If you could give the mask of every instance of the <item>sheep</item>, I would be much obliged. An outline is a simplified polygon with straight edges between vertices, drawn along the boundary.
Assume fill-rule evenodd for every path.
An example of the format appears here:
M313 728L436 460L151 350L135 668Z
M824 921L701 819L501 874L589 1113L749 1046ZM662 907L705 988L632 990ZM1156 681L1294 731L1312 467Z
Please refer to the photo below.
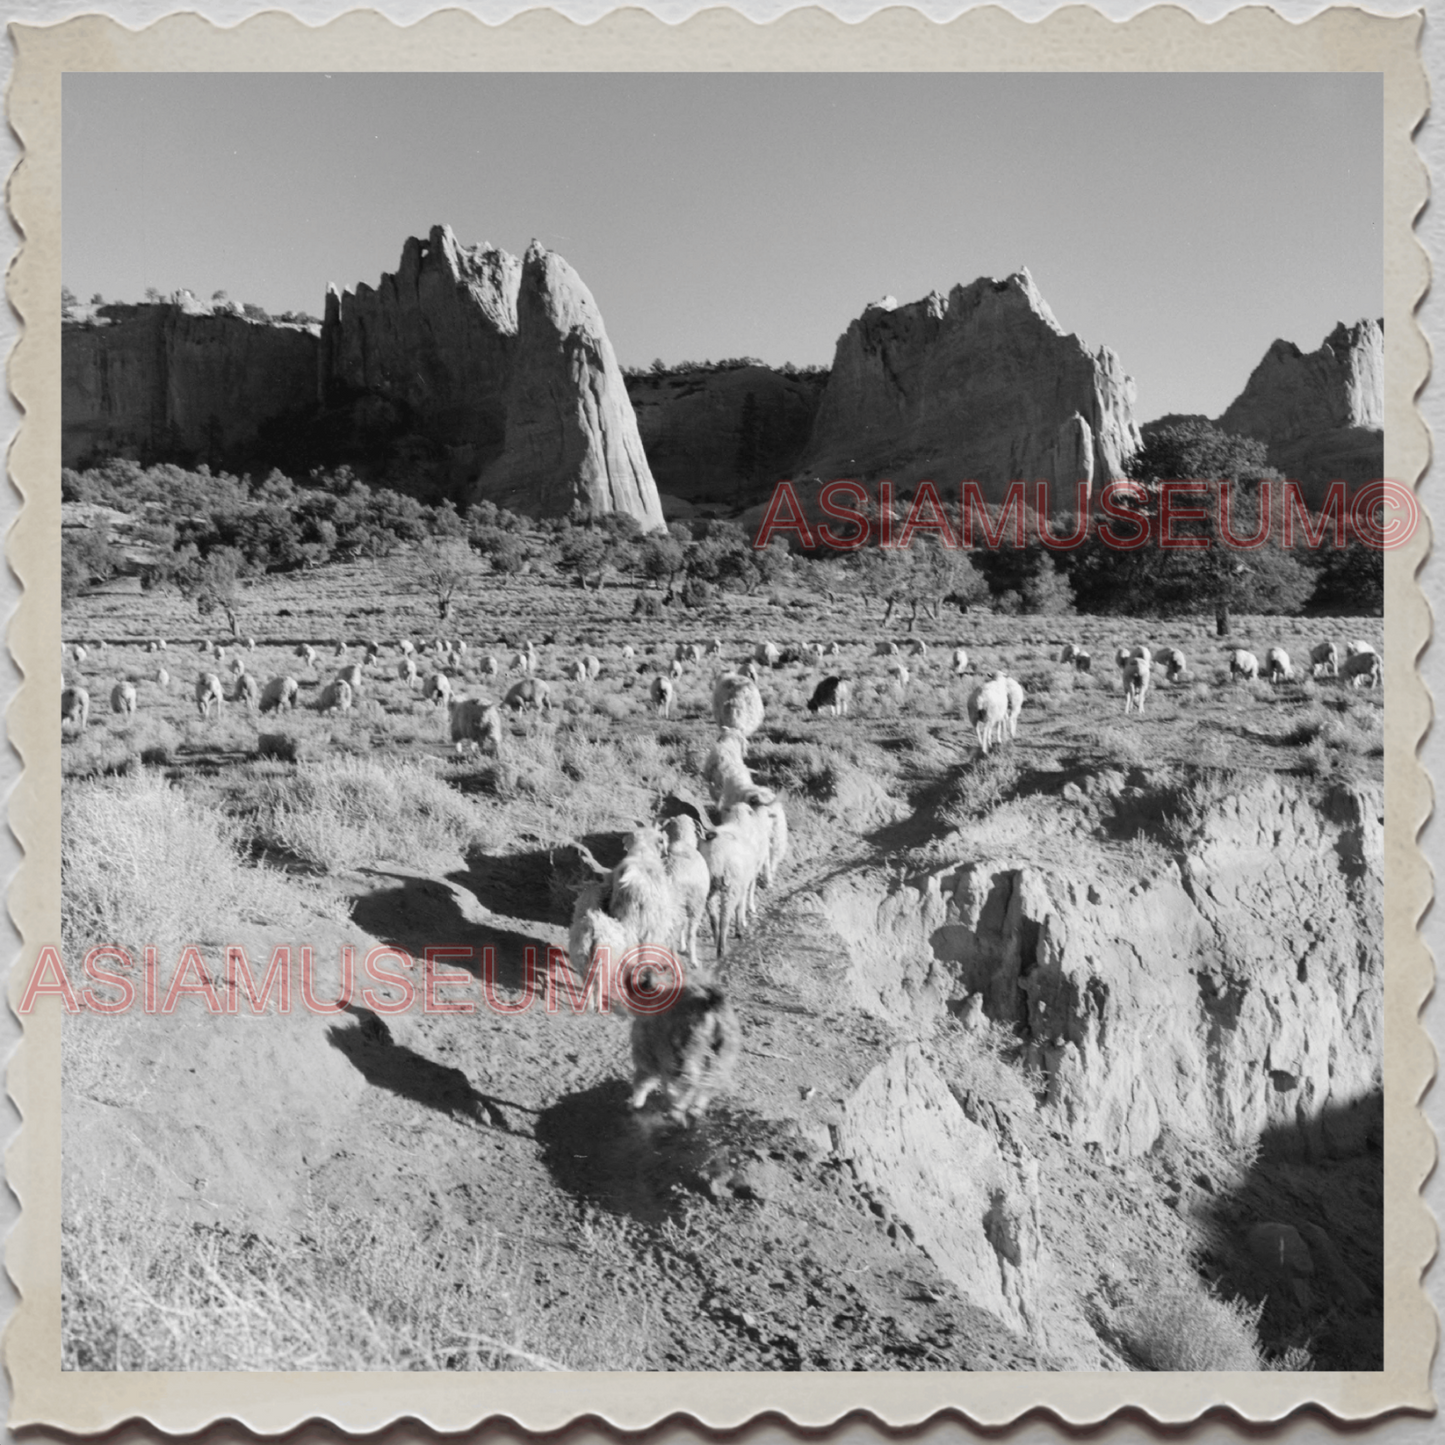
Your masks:
M764 716L763 700L755 682L733 673L725 673L715 683L712 696L712 711L718 728L734 728L749 737L761 727Z
M666 841L661 830L655 826L643 826L629 836L624 856L612 871L608 885L608 912L623 926L634 941L670 948L675 944L682 927L682 906L668 878L664 864Z
M408 654L402 657L397 667L397 677L409 688L415 688L419 679L419 675L415 659L412 655Z
M1235 649L1229 655L1229 667L1232 679L1256 680L1259 672L1258 658L1252 653L1242 649Z
M465 658L468 648L467 642L463 639L456 639L453 644L453 652L460 658Z
M214 644L209 638L202 638L198 644L198 651L202 654L208 654L211 650Z
M255 710L260 694L260 686L253 674L243 673L238 675L232 697L232 702L243 702L249 710Z
M708 651L709 655L720 657L723 653L724 649L724 645L721 639L715 637Z
M835 640L828 643L824 651L824 655L829 657L841 655L842 647L838 641Z
M214 706L219 713L224 701L224 695L220 678L214 673L201 672L198 676L195 688L195 699L199 715L204 720L209 719Z
M583 660L585 667L588 681L595 681L600 675L602 667L600 659L594 655L589 654Z
M451 684L445 673L439 672L433 672L427 678L423 686L423 699L428 702L434 702L445 704L449 703L451 692Z
M807 706L809 712L816 715L823 707L831 708L835 717L847 715L851 691L851 687L848 681L838 676L828 676L817 685Z
M361 664L351 663L337 671L336 680L346 682L353 694L359 696L363 682L363 670Z
M669 676L675 682L681 679L684 674L684 666L681 661L675 660L669 664Z
M161 666L156 669L155 680L158 686L164 690L168 690L170 683L170 675L164 666Z
M234 678L239 679L246 671L246 666L244 660L238 656L230 660L229 669Z
M789 835L787 819L782 798L765 790L757 790L763 800L760 805L749 800L765 823L767 831L767 849L760 871L760 880L763 886L770 888L787 854Z
M697 825L690 816L674 816L666 820L662 827L667 840L664 858L664 869L677 899L682 916L682 925L678 940L678 950L685 952L693 966L697 966L697 938L700 925L706 914L707 899L712 884L708 865L697 846Z
M820 642L815 641L807 644L807 650L809 654L817 660L821 660L825 654L825 646Z
M685 662L691 660L691 650L689 644L683 642L679 642L675 644L672 661L681 662Z
M630 661L635 658L635 650L629 643L622 647L621 656L623 660Z
M927 656L928 648L926 641L920 638L909 639L908 648L909 655L918 658L923 658Z
M83 644L77 643L72 646L72 655L76 664L83 664L86 660L88 656L88 652Z
M779 666L782 660L782 654L776 645L769 641L757 644L753 653L753 660L759 664L771 668L775 668Z
M76 685L63 688L61 697L62 709L62 734L68 726L77 734L83 734L87 726L90 706L89 694L85 688Z
M254 651L257 645L254 637L248 636L245 640L245 646L248 651Z
M397 646L404 656L411 657L415 652L415 643L408 637L403 637L398 641Z
M1085 650L1080 650L1075 653L1074 664L1076 672L1091 672L1091 654Z
M144 651L148 654L153 654L160 649L161 644L154 640L148 640L144 645Z
M631 1047L634 1071L634 1087L630 1101L633 1109L642 1109L653 1092L660 1089L674 1121L687 1125L702 1115L713 1098L730 1085L741 1051L742 1030L736 1014L719 985L691 980L684 983L677 999L669 1008L657 1013L635 1013L631 1025Z
M1073 664L1080 650L1077 644L1070 642L1063 645L1062 649L1057 659L1057 664Z
M1019 719L1024 701L1024 688L1014 679L1006 676L1005 681L1008 700L1007 707L1007 724L1010 739L1016 739Z
M136 689L129 681L120 681L113 686L110 696L111 711L129 717L133 716L136 708Z
M485 699L462 699L449 702L448 713L451 740L455 743L474 741L481 748L497 756L501 754L503 731L500 713L495 704Z
M953 649L951 653L950 667L954 676L962 676L966 674L969 668L969 657L965 647L959 646Z
M993 742L1001 740L1008 721L1010 699L1007 684L1008 679L1001 674L995 674L989 681L974 689L969 696L966 703L968 717L973 726L983 753L987 755Z
M746 742L744 735L736 729L725 729L714 742L704 763L702 775L712 798L724 811L740 799L753 802L758 791L743 758Z
M277 675L269 679L262 690L259 701L259 711L264 713L283 708L294 710L297 705L299 697L299 685L296 679L289 676Z
M1339 651L1334 641L1327 641L1316 645L1310 652L1311 676L1317 678L1322 675L1337 677L1339 672Z
M317 656L316 650L308 644L301 644L295 650L295 656L300 659L309 667L315 667Z
M1339 675L1357 689L1361 686L1379 687L1382 682L1382 659L1374 650L1356 653L1347 658Z
M217 642L212 642L210 651L213 659L219 662L224 659L226 652L226 648Z
M352 705L352 691L347 681L339 676L325 685L320 694L317 704L318 711L324 714L333 711L348 712Z
M670 719L671 712L675 699L675 687L669 678L659 675L653 678L650 688L650 698L656 710L663 718Z
M713 925L718 958L726 957L729 938L739 936L753 913L758 876L769 854L770 830L768 821L748 802L738 802L725 812L722 823L700 848L708 864L712 882L708 903L709 917Z
M334 658L339 659L346 656L348 650L346 641L341 638L337 638L334 643Z
M761 675L761 668L757 661L750 659L745 664L742 669L743 675L751 682L756 683Z
M895 657L899 655L899 649L896 641L886 640L875 643L874 655L878 657Z
M479 674L484 677L494 677L500 674L500 666L496 657L488 653L482 660L479 666Z
M1124 711L1126 715L1132 710L1136 710L1142 715L1144 704L1151 678L1151 670L1141 659L1132 658L1123 666L1124 698Z
M1179 680L1187 670L1187 663L1184 654L1178 648L1169 648L1163 650L1160 654L1159 660L1165 671L1166 680L1173 683Z
M1376 650L1372 644L1366 641L1357 639L1347 644L1346 649L1346 659L1363 654L1375 654Z
M505 695L504 703L508 708L518 711L528 708L539 710L550 710L553 704L548 683L543 680L528 677L514 684Z
M568 675L572 681L581 684L587 681L587 671L585 661L581 659L577 659L568 670Z
M894 678L900 689L906 689L911 679L911 675L908 669L901 661L895 659L889 666L888 671Z
M1132 660L1142 661L1146 668L1152 665L1152 652L1146 645L1137 645L1131 648L1121 646L1116 650L1115 659L1117 666L1123 671Z
M606 958L607 968L603 986L608 999L616 992L617 971L623 958L638 943L622 924L611 916L606 907L610 884L604 879L590 882L578 891L569 933L569 959L578 976L585 979L600 952Z
M534 675L538 664L538 657L535 647L531 641L527 641L524 646L515 652L511 661L512 670L518 670L528 675Z
M1267 651L1265 662L1265 676L1272 684L1291 680L1293 675L1292 666L1288 653L1282 648L1275 646Z

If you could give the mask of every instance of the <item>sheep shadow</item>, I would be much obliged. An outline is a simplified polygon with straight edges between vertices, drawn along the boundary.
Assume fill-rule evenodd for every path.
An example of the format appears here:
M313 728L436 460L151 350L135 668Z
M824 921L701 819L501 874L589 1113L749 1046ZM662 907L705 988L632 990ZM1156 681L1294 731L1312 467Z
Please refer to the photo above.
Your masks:
M564 927L571 922L571 904L557 884L557 860L555 850L537 849L521 853L499 855L467 854L467 870L448 875L450 881L465 889L490 911L508 916Z
M562 1098L538 1114L533 1133L542 1148L543 1161L559 1187L580 1201L647 1224L660 1224L681 1214L687 1195L714 1193L714 1181L730 1169L718 1121L711 1116L688 1127L676 1123L655 1110L633 1111L630 1106L628 1085L614 1078Z
M423 958L427 948L455 947L472 949L471 957L447 959L447 969L460 968L482 978L487 950L493 950L495 983L508 990L520 989L524 984L526 950L534 949L538 968L545 966L547 941L498 924L478 922L461 909L450 886L427 878L377 873L397 881L397 886L380 888L352 900L351 913L356 924L383 943L403 949L414 958Z
M530 1137L526 1131L513 1128L502 1106L529 1114L536 1112L512 1100L499 1099L476 1090L459 1069L436 1062L395 1041L383 1019L351 1003L343 1010L358 1022L348 1027L333 1025L327 1031L328 1042L348 1059L369 1084L450 1116L467 1118L502 1132Z

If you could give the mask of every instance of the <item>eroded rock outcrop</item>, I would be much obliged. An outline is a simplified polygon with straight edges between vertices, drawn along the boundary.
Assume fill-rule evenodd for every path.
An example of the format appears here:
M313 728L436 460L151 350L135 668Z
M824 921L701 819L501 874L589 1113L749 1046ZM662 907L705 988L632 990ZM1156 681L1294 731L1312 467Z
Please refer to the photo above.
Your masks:
M1053 506L1072 506L1078 481L1099 485L1123 475L1123 465L1141 441L1133 413L1134 383L1108 348L1090 349L1060 326L1026 270L997 281L986 278L905 305L884 301L868 307L839 339L831 372L800 472L823 481L839 478L890 479L902 485L926 478L951 491L965 480L977 481L988 499L998 500L1012 481L1050 481Z
M564 259L533 241L523 261L517 305L517 336L508 379L503 451L481 474L475 493L518 511L547 516L625 512L650 529L663 526L662 512L625 383L595 301L575 271Z
M644 448L660 493L691 501L733 502L751 497L792 475L810 434L826 380L821 374L784 372L760 365L630 376L626 382Z
M267 423L314 411L317 399L318 339L313 329L303 325L252 321L227 306L212 308L183 293L171 301L131 305L111 304L92 309L62 326L62 464L73 468L115 455L148 462L164 460L225 465L251 452Z
M1277 339L1251 375L1243 391L1216 423L1226 431L1265 441L1271 464L1302 485L1312 504L1321 502L1330 483L1339 479L1351 488L1383 476L1384 358L1383 321L1361 320L1350 326L1340 322L1315 352L1303 353L1295 343Z
M1357 1153L1378 1132L1382 1050L1383 922L1381 802L1377 792L1334 786L1317 796L1288 780L1268 777L1243 782L1210 805L1189 845L1141 877L1091 865L1085 852L1075 868L1017 857L962 862L910 884L864 886L856 876L837 879L817 902L850 954L854 1000L893 1019L915 1021L940 1005L978 995L987 1016L1025 1027L1033 1061L1047 1074L1049 1105L1066 1136L1124 1157L1149 1151L1163 1128L1236 1146L1260 1139L1274 1153L1320 1158ZM1117 802L1122 811L1151 804L1119 786Z

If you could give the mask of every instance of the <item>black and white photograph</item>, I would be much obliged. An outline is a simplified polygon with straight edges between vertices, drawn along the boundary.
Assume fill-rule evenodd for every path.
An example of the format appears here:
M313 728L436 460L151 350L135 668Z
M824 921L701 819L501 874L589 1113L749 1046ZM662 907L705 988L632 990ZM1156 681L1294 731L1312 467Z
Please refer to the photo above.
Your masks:
M18 1011L62 1001L61 1369L76 1372L1378 1372L1385 1369L1384 562L1421 521L1409 484L1386 476L1385 116L1381 73L253 73L66 73L62 117L60 935L38 953Z

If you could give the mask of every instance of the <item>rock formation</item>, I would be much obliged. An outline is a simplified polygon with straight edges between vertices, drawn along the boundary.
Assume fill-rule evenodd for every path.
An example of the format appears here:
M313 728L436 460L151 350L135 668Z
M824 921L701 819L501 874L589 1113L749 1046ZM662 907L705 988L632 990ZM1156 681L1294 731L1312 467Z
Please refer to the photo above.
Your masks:
M729 503L757 498L780 480L791 479L810 434L826 378L818 373L789 373L759 365L629 376L627 384L643 445L660 493L689 502Z
M1054 506L1072 506L1077 482L1098 484L1122 476L1124 463L1140 443L1133 414L1134 384L1107 348L1092 351L1061 328L1025 270L998 282L985 278L902 306L887 298L867 308L840 338L827 386L799 472L818 480L888 478L903 486L927 478L951 493L965 480L977 481L988 499L998 500L1012 481L1052 483Z
M223 465L251 452L266 423L315 410L317 395L317 336L306 326L249 320L229 306L211 308L180 292L172 302L101 306L64 325L62 333L62 464L71 468L111 456L128 456L147 463L162 460Z
M1270 464L1301 485L1310 501L1318 505L1331 482L1341 479L1350 489L1383 476L1384 354L1383 321L1361 320L1350 326L1339 322L1317 351L1305 354L1293 343L1277 339L1254 370L1241 394L1215 423L1224 431L1257 438L1267 444Z
M508 381L502 453L482 473L474 493L517 511L546 516L626 512L649 529L663 526L661 507L623 378L595 301L571 265L534 241L523 262L516 306L516 339Z
M491 245L469 248L460 245L449 227L436 226L425 241L408 237L397 273L384 275L376 289L362 283L354 292L328 288L321 338L321 392L327 407L391 408L397 420L446 446L470 449L462 459L478 469L500 454L504 438L507 388L517 332L517 296L522 263Z

